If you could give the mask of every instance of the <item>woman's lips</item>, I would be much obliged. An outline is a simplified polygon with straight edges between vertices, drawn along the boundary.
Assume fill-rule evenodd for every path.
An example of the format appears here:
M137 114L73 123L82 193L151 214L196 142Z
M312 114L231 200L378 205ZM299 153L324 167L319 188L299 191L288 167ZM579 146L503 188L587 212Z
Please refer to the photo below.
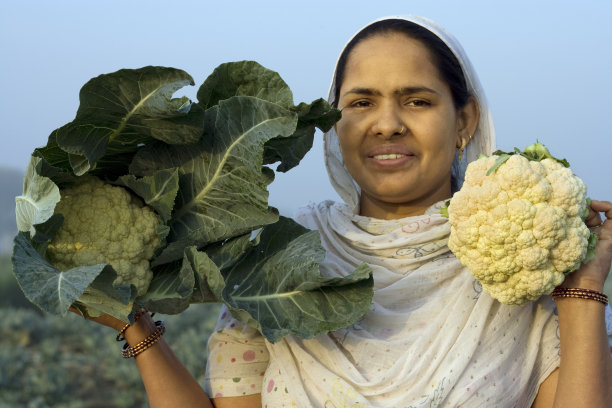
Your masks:
M396 167L404 165L414 159L415 155L405 147L401 146L381 146L371 151L368 155L368 161L377 166L386 168L391 167Z
M415 159L415 155L393 154L381 154L381 155L368 156L368 161L377 168L390 170L402 168Z
M374 159L379 160L387 160L398 159L402 157L403 157L407 156L403 154L380 154L382 155L377 155L373 156Z

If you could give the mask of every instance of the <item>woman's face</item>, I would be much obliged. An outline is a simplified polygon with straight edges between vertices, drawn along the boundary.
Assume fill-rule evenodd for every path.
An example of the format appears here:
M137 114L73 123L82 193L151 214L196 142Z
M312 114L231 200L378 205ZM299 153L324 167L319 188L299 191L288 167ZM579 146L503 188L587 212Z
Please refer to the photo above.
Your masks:
M457 110L454 106L449 86L441 78L431 59L429 52L422 43L399 33L376 34L358 43L349 55L339 94L338 106L342 111L342 118L336 125L345 166L361 188L361 215L390 219L422 214L431 204L451 197L451 165L462 137L469 139L476 125L468 115L474 112L477 120L477 109L471 100L466 109Z

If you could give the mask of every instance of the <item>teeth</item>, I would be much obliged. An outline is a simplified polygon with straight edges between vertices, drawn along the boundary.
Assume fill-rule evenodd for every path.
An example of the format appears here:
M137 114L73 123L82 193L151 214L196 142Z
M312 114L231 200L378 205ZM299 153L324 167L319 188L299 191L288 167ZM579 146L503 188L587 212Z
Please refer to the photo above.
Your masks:
M385 160L396 159L404 157L406 155L400 154L385 154L381 155L376 155L375 154L374 159L381 160Z

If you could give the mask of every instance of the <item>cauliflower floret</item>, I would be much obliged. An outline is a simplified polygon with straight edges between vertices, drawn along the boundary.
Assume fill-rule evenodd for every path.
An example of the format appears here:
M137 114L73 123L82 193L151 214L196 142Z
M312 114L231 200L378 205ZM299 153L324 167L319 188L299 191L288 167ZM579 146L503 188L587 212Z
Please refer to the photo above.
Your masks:
M79 266L86 266L104 263L110 264L118 275L115 284L131 283L136 287L138 295L146 292L153 275L149 262L160 242L157 228L160 222L155 212L148 207L141 204L138 199L122 187L110 185L93 176L88 176L75 185L60 191L61 198L54 211L63 215L64 223L48 247L47 253L52 263L59 269L63 271Z
M551 204L563 208L571 216L580 216L586 204L586 185L583 183L576 183L575 181L577 178L570 169L565 167L556 161L551 159L546 159L541 162L542 166L546 168L547 172L546 178L551 186L552 190Z
M506 304L522 304L550 292L564 280L565 275L577 269L586 255L590 233L582 219L587 203L585 184L567 168L556 160L548 158L541 161L531 161L521 155L511 155L508 160L487 176L487 172L495 163L499 156L483 157L468 165L463 186L452 198L448 210L451 231L449 239L449 248L483 285L483 289L493 297Z
M503 284L492 284L482 283L483 290L502 303L507 304L521 305L529 301L536 300L544 293L550 293L557 286L563 282L565 275L559 273L553 268L543 268L531 271L528 273L515 273Z
M487 181L487 173L489 169L493 166L496 160L496 156L491 156L489 157L483 157L471 163L470 164L470 173L466 172L464 179L466 184L467 183L472 186L482 185L483 183Z

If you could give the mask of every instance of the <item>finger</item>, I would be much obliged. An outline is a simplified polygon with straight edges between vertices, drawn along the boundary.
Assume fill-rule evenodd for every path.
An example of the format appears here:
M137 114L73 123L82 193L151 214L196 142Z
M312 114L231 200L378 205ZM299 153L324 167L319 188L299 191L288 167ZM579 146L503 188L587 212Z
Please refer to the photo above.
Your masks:
M602 213L605 215L605 220L600 217L598 225L595 221L595 226L589 226L589 230L597 236L599 241L596 248L599 247L605 246L604 252L608 252L612 250L612 202L608 201L603 201L593 200L591 204L590 208L599 214Z
M73 305L72 304L69 308L69 312L70 311L79 315L83 317L85 317L84 316L81 310L77 308Z
M608 219L612 218L612 202L608 201L604 201L592 200L590 207L589 205L589 210L592 210L597 213L601 213L601 212L605 213L606 217Z
M588 208L589 212L588 216L585 220L585 224L589 227L600 226L604 223L604 219L602 218L601 213L604 213L607 220L612 219L612 203L608 201L603 201L593 200Z
M591 228L592 227L599 226L602 222L602 218L599 212L596 211L590 208L589 209L589 213L587 217L584 221L587 226L587 227Z

